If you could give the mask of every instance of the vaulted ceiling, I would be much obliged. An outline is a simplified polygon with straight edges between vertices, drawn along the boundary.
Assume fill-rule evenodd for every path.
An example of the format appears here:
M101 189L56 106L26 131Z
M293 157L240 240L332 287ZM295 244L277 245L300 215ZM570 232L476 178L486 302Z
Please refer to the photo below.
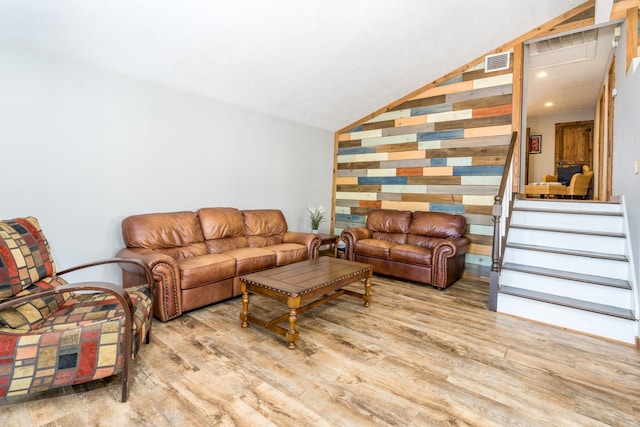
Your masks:
M253 0L215 1L207 0L112 0L100 2L81 0L0 0L0 40L75 61L110 70L308 125L332 131L342 128L580 4L583 0L321 0L279 0L275 1Z

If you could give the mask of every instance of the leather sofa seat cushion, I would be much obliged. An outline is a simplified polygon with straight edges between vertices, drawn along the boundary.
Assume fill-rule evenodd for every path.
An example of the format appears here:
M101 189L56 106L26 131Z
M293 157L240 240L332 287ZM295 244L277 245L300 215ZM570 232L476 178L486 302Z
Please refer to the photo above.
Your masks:
M244 237L235 237L223 238L211 240L206 240L206 245L210 253L224 253L230 250L248 247L249 246L246 238Z
M391 233L385 233L374 231L372 234L372 238L380 240L384 240L398 244L403 244L407 242L407 234Z
M179 260L202 256L206 255L208 252L206 244L202 242L180 247L167 248L161 249L155 249L154 252L161 253L169 256L179 261Z
M265 247L265 249L276 252L276 265L279 266L290 264L308 259L308 251L306 246L295 243L283 243Z
M427 266L432 266L432 249L409 244L403 244L401 245L397 245L391 248L389 259L393 261L396 261Z
M262 248L240 248L225 252L225 254L236 259L236 275L240 275L275 267L277 258L275 252Z
M409 233L411 218L411 211L380 210L376 210L369 213L367 217L367 226L375 235L375 232L398 234L405 234Z
M426 236L416 235L409 235L407 239L407 244L412 245L419 246L425 248L431 249L439 243L443 241L443 239Z
M374 239L364 239L356 242L354 250L355 254L360 255L384 259L389 259L390 253L391 248L397 245L396 243L384 240Z
M194 256L202 249L207 248L202 244L204 240L196 212L183 212L142 214L128 217L122 221L122 229L123 239L129 248L163 249L181 247L189 247L196 243L197 249L184 249L183 254Z
M433 212L425 212L417 211L412 213L412 218L409 235L418 235L441 238L452 238L461 237L465 231L466 219L463 215L453 215L445 213Z
M181 289L188 289L198 287L210 283L225 279L232 278L235 276L236 268L236 260L232 257L222 254L205 254L205 255L183 259L178 261L181 276L180 285Z
M245 230L249 247L263 247L282 243L284 234L288 229L286 221L283 214L280 210L246 210L242 211L244 218Z

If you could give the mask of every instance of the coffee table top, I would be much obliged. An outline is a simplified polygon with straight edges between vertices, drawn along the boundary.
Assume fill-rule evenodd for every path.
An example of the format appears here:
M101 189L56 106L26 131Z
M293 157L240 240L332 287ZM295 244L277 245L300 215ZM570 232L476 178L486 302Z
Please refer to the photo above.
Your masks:
M368 264L323 256L313 259L241 276L240 280L248 284L267 289L288 296L302 296L306 294L316 294L326 288L334 288L351 283L370 274L374 267Z

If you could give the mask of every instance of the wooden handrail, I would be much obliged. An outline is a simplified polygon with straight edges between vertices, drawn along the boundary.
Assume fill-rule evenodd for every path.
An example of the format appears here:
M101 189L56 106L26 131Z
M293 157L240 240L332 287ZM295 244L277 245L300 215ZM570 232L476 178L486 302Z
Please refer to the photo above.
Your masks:
M505 195L507 195L506 199L511 200L512 189L507 187L508 183L512 182L511 178L513 173L513 156L517 139L517 132L513 131L506 159L502 177L498 191L498 193L494 198L494 204L492 210L494 225L494 229L492 255L492 263L490 275L489 304L489 309L493 311L497 311L497 302L498 284L500 269L500 265L504 249L504 236L502 220L506 216L504 203L505 199Z

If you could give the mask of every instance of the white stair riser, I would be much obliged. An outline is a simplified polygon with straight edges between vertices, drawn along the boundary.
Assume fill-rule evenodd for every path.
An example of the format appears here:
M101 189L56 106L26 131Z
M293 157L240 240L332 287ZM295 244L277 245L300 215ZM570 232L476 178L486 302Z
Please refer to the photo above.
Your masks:
M526 265L586 274L609 277L624 280L628 280L628 262L617 261L602 259L567 255L547 252L526 250L506 247L504 257L504 262Z
M603 216L568 214L546 213L523 211L514 211L511 220L511 224L534 226L549 227L579 231L598 231L619 232L623 232L623 218L619 216Z
M548 201L540 200L523 200L521 199L516 201L515 205L520 208L525 208L549 210L578 211L603 212L610 213L621 213L621 205L613 203L594 203L573 201L569 202Z
M503 269L500 278L500 285L504 285L524 289L560 296L572 298L578 298L585 301L614 306L626 309L633 309L633 295L631 290L590 283L562 279L553 277L541 276L510 270Z
M624 255L626 250L625 239L619 237L597 236L583 234L565 233L561 233L546 231L510 228L508 235L508 242L523 243L552 247L560 249L579 250L585 250L590 247L594 251L612 254Z
M582 310L578 310L567 307L517 297L512 295L500 294L497 311L529 319L578 331L627 343L633 344L638 331L638 321L629 320Z

